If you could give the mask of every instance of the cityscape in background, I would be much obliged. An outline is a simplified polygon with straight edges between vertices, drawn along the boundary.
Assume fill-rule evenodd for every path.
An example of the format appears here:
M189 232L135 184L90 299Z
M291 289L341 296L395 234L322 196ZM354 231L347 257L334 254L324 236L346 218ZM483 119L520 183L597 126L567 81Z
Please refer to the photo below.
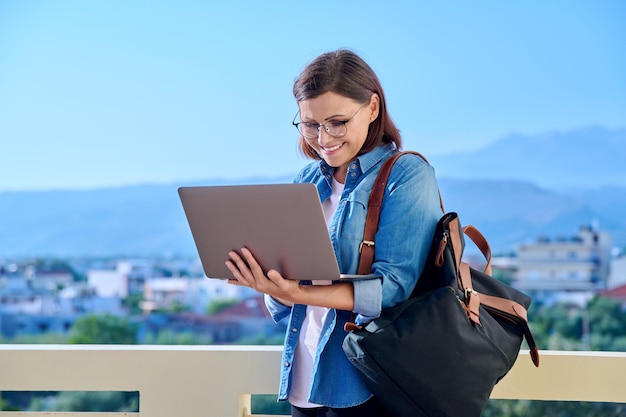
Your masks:
M198 258L146 258L0 259L0 329L3 340L8 343L32 336L51 334L68 335L78 319L91 315L108 315L127 319L135 326L137 343L175 343L188 336L203 344L266 343L280 344L285 327L272 321L263 303L263 298L251 289L230 285L223 280L206 278ZM520 244L517 251L509 256L497 256L492 259L493 275L532 296L534 306L568 303L583 307L596 296L614 299L626 306L626 259L613 244L609 233L590 226L582 226L569 237L542 237L531 243ZM481 260L472 255L468 261L480 269Z

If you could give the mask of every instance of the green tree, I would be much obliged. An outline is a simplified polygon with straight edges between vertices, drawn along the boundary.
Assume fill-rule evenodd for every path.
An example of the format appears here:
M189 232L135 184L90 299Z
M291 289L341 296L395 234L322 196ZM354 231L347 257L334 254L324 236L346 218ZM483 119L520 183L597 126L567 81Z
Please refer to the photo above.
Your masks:
M626 404L616 403L567 402L563 401L539 401L517 400L490 400L480 417L527 417L531 416L552 417L620 417L626 415Z
M29 410L36 411L68 411L91 412L135 412L139 411L139 405L138 394L134 392L102 391L64 391L55 395L51 395L44 398L40 397L35 397L29 406Z
M579 306L565 303L560 303L553 306L542 306L535 310L531 309L529 312L529 322L535 339L539 347L545 349L554 341L550 340L556 335L560 338L571 340L581 341L583 333L582 318L582 312Z
M20 410L13 406L7 401L3 398L1 391L0 393L0 411L20 411Z
M591 350L614 350L616 344L623 344L623 338L626 334L626 314L622 311L622 307L620 303L611 299L600 297L596 297L589 302L587 307L590 333L590 337L589 346Z
M166 314L171 313L179 313L191 311L191 307L185 304L179 300L173 300L169 305L157 308L154 312L157 313L162 313Z
M136 344L137 340L136 335L138 328L137 324L132 324L125 318L107 314L103 315L87 315L76 321L70 332L68 343L75 344Z
M0 343L13 344L63 344L67 343L67 335L61 333L49 332L50 333L34 334L20 334L10 339L0 339Z
M226 298L214 300L207 306L206 311L206 315L210 315L214 314L240 302L240 300L235 298Z
M254 415L260 414L261 415L291 415L291 405L287 402L277 402L277 395L272 395L257 394L252 396L251 401L251 410Z
M284 341L284 334L271 336L269 337L264 335L248 338L244 338L239 340L234 344L241 345L283 345Z
M155 335L149 334L143 343L145 344L158 345L210 345L213 341L210 336L200 336L190 332L175 332L164 330Z
M566 303L561 303L551 306L543 306L530 312L529 319L535 340L542 349L563 350L626 351L626 316L620 303L614 300L601 297L595 297L584 307Z
M130 315L134 315L141 314L142 310L140 306L143 299L143 294L140 293L136 294L132 294L122 300L122 306L126 308Z

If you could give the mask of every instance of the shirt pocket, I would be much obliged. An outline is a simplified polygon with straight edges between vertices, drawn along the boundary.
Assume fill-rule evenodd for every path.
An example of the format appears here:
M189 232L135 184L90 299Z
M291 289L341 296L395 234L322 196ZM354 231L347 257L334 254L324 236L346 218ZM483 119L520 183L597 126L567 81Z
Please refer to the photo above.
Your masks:
M363 234L367 212L368 203L370 192L359 189L354 189L347 197L344 201L345 201L344 213L340 234L340 238L348 240L361 242Z

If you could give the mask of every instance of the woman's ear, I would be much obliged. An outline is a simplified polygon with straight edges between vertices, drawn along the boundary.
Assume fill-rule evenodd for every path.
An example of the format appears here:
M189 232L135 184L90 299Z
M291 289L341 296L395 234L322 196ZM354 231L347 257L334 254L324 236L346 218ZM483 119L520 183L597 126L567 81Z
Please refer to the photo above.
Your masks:
M370 101L368 105L369 115L370 115L369 120L370 123L374 121L378 117L380 109L380 99L377 93L373 93L370 98Z

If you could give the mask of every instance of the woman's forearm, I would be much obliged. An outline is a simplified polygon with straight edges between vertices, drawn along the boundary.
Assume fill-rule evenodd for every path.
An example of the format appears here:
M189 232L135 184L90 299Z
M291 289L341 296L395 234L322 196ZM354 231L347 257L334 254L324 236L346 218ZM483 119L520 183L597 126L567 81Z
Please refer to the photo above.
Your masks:
M301 304L332 308L341 310L352 311L354 307L354 289L352 283L346 282L344 283L338 283L330 285L299 285L299 291L294 293L291 301L295 304Z

